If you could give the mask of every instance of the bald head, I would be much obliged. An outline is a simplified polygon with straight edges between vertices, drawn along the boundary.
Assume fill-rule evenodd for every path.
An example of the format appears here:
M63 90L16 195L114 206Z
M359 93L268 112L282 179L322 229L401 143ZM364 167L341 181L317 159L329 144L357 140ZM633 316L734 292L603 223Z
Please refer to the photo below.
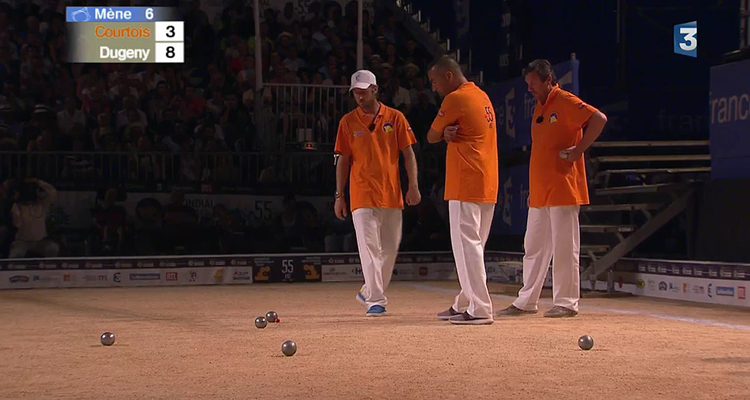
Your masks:
M444 55L434 61L430 69L434 70L441 73L450 72L456 76L464 76L460 66L454 58Z
M467 81L457 61L449 56L443 56L434 61L428 72L433 91L437 92L443 97L456 90Z

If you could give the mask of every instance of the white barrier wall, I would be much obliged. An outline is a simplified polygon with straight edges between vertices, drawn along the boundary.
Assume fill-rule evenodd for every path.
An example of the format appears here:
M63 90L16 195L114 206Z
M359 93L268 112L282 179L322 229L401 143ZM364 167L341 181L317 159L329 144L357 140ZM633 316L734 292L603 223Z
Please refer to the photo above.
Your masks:
M134 258L94 258L34 260L0 260L0 289L157 286L309 282L363 282L359 257L355 254L312 255L296 254L275 254L271 255L197 256ZM617 272L616 290L642 296L705 303L750 307L746 290L750 283L750 265L691 262L660 260L623 260L623 264L638 264L633 272ZM399 256L393 274L393 281L457 281L452 253L404 253ZM487 277L490 282L522 283L521 253L489 252L485 256ZM606 282L597 282L597 290L606 289ZM582 289L590 289L589 281L581 281ZM551 272L546 279L545 286L551 286Z

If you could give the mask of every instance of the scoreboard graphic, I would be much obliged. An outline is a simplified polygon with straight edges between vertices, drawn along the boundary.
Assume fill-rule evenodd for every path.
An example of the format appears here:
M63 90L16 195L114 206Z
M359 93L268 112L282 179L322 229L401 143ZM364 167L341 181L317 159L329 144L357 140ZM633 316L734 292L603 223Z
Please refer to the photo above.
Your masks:
M177 9L164 7L74 7L66 7L66 17L69 48L68 61L74 63L184 63L184 22L180 21Z

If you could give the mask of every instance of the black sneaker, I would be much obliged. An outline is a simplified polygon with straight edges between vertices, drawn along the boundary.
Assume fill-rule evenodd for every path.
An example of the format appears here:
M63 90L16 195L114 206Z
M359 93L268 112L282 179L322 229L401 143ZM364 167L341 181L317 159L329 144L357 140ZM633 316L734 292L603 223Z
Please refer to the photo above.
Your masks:
M510 316L517 316L535 314L539 311L535 310L531 310L529 311L520 309L511 304L510 306L504 309L497 311L495 315L499 317Z
M555 306L545 313L543 317L552 318L561 318L574 317L578 315L577 311L560 306Z
M452 318L461 314L462 313L458 312L451 307L448 310L441 312L437 314L438 319L443 320L449 320Z
M476 318L472 316L467 312L465 312L460 315L454 317L449 320L451 324L466 325L490 325L495 321L491 318Z

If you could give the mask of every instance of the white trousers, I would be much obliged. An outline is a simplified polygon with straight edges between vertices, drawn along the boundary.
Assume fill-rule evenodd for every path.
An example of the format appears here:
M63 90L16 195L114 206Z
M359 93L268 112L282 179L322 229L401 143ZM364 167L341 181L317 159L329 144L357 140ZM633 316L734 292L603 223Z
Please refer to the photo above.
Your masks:
M461 289L454 302L453 309L460 312L466 311L475 318L493 318L493 310L491 298L488 290L484 258L484 251L490 230L494 212L495 204L487 203L475 203L452 200L449 203L449 212L451 241Z
M384 293L390 283L402 234L402 213L401 209L379 208L359 208L352 213L353 220L365 283L362 288L362 293L368 308L374 305L387 306L387 299Z
M580 297L580 269L579 259L580 247L579 206L555 206L551 207L530 208L528 213L527 226L524 243L525 251L523 262L523 281L524 285L513 304L517 308L529 311L538 310L538 302L551 261L554 260L553 267L553 304L577 311Z

